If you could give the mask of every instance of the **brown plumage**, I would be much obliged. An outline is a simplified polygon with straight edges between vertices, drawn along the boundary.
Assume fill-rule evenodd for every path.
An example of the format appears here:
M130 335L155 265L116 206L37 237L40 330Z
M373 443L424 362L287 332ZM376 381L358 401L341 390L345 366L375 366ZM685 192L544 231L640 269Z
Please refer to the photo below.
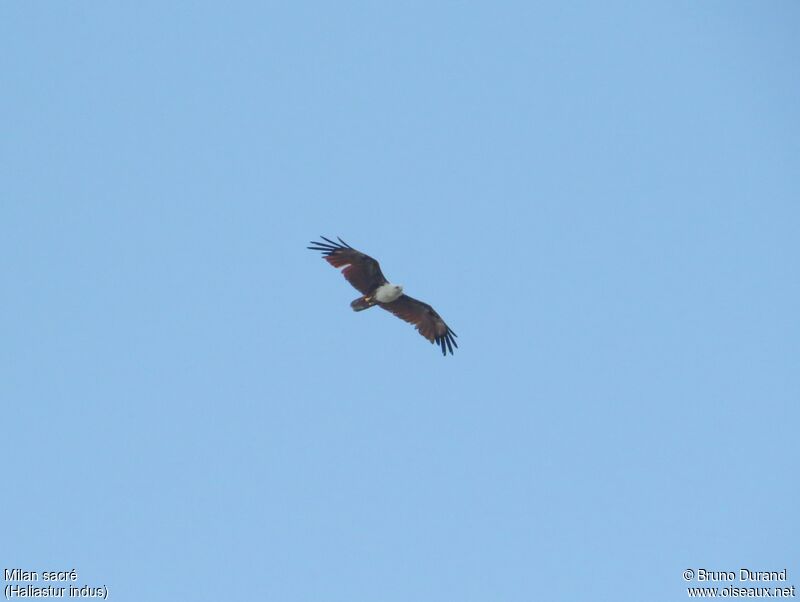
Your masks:
M456 335L430 305L402 293L402 287L390 284L382 273L378 262L371 257L352 248L339 237L339 244L325 237L321 237L325 242L312 242L308 249L321 251L326 261L336 268L344 268L342 273L351 285L364 295L350 303L355 312L377 305L416 327L420 334L431 342L439 345L444 355L453 353L453 348L458 346L455 340Z

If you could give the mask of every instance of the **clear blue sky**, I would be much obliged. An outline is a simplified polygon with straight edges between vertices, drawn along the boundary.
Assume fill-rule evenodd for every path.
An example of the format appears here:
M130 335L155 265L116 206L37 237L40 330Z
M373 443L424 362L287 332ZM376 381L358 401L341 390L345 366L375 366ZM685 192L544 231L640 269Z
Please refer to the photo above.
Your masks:
M78 571L80 585L108 585L112 600L414 601L673 600L687 597L684 568L788 570L789 582L800 586L798 492L800 369L800 6L795 2L407 3L4 2L0 8L0 271L0 383L3 469L1 568ZM460 350L446 359L408 325L378 309L356 314L348 308L357 291L305 245L320 235L338 236L380 260L388 277L436 308L459 335Z

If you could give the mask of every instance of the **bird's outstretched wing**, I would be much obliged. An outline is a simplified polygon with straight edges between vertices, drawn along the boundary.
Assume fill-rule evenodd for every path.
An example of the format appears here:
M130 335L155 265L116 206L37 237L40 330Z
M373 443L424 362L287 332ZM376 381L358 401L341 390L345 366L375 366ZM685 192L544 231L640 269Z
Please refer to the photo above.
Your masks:
M326 243L311 241L312 246L306 247L312 250L321 251L324 257L333 267L340 268L346 266L343 271L344 276L352 286L365 295L372 293L375 289L387 282L377 261L371 257L354 249L337 236L340 244L322 236L321 237Z
M458 347L455 339L456 333L451 330L434 309L429 305L404 294L394 301L389 303L378 303L381 307L405 321L415 325L420 334L431 342L438 344L441 348L443 355L447 355L448 350L453 355L453 347Z

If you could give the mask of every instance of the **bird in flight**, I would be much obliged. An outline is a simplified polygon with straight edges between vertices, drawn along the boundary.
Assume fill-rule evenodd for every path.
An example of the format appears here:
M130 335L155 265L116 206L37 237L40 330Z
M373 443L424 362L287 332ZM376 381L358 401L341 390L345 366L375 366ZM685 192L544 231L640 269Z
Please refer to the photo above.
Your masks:
M351 308L355 311L362 311L377 305L405 321L414 325L421 335L431 342L440 346L443 355L453 354L453 348L458 346L455 340L456 335L430 305L404 294L402 285L390 284L381 271L378 261L367 255L351 247L340 238L338 243L322 236L323 242L312 241L308 249L322 252L324 259L335 268L344 268L342 273L349 283L363 295L351 302Z

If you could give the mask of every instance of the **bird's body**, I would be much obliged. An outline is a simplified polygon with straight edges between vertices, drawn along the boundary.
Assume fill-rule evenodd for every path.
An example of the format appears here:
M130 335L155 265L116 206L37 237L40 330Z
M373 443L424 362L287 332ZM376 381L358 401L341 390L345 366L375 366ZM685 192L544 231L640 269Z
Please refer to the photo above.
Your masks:
M362 311L380 303L390 303L395 301L401 297L403 293L403 289L401 285L396 285L389 283L381 285L370 294L358 298L351 302L351 306L354 311Z
M354 249L339 238L340 244L323 237L326 243L312 242L311 250L321 251L325 259L334 267L343 269L343 276L363 295L351 302L351 308L355 311L361 311L377 305L415 326L422 336L441 347L443 355L453 352L453 347L458 347L455 341L456 334L447 326L436 311L429 305L403 294L403 286L389 283L381 271L378 262L371 257Z

